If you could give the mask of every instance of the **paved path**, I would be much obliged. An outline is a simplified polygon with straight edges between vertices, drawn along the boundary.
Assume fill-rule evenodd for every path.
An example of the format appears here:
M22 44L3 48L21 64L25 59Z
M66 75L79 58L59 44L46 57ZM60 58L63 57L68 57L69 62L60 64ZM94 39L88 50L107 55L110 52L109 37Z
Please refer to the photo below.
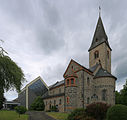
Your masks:
M27 113L29 116L29 120L57 120L49 116L44 112L36 111L28 111Z

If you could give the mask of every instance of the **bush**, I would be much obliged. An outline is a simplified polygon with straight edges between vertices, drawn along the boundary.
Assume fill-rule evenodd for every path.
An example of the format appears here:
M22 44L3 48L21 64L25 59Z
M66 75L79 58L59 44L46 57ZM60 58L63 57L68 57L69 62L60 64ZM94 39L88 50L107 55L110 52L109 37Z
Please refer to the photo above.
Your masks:
M16 112L20 114L24 114L27 110L24 106L18 106L16 107L15 108Z
M38 96L33 102L30 107L30 111L31 110L43 111L45 108L45 106L42 98L40 97L42 96Z
M86 109L86 113L87 115L92 117L98 120L103 120L106 116L107 111L110 106L105 103L97 102L98 103L93 103L87 106Z
M54 112L58 112L58 108L56 106L52 106L50 110L50 111Z
M86 114L85 113L85 109L81 108L77 108L79 109L76 109L69 114L67 120L85 120L83 119L87 116L85 116Z
M107 116L107 120L127 120L127 106L123 105L118 104L120 105L115 105L108 109Z

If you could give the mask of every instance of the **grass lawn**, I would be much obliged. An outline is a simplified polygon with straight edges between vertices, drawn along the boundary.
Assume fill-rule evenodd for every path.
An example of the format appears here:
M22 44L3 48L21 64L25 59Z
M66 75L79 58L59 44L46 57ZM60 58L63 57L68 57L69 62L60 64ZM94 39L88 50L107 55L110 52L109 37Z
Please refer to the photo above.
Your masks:
M67 119L68 115L68 113L64 113L54 112L47 112L48 115L54 118L59 120L63 120Z
M28 120L28 115L20 115L20 119L19 117L19 113L18 115L15 111L0 111L0 120Z

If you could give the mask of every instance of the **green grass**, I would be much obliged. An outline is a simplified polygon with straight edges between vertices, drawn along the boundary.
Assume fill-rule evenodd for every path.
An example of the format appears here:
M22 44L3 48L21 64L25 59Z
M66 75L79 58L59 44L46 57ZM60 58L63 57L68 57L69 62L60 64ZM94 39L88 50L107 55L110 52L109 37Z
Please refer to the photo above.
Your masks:
M47 112L48 115L58 120L66 120L68 116L68 113L64 113L54 112Z
M20 119L19 116L19 114L14 111L0 111L0 120L28 120L28 115L20 115Z

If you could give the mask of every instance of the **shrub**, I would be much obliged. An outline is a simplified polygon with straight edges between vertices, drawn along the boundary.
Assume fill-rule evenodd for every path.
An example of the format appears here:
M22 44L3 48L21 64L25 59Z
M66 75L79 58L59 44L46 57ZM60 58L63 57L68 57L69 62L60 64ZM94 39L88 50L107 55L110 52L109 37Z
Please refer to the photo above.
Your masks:
M85 113L85 109L81 108L77 108L79 109L76 109L69 114L67 120L85 120L83 119L87 116L85 116L86 114Z
M92 117L98 120L103 120L106 116L107 111L110 106L105 103L97 102L98 103L93 103L87 106L86 109L86 113L87 115Z
M20 118L20 114L24 114L27 110L24 106L16 106L15 109L16 111L19 115Z
M50 111L54 112L58 112L58 108L56 106L52 106L50 110Z
M127 120L127 106L123 105L118 104L120 105L115 105L108 109L107 116L107 120Z
M32 104L31 103L30 110L32 110L43 111L45 108L45 106L42 98L40 97L42 96L39 96L36 98L35 99Z

